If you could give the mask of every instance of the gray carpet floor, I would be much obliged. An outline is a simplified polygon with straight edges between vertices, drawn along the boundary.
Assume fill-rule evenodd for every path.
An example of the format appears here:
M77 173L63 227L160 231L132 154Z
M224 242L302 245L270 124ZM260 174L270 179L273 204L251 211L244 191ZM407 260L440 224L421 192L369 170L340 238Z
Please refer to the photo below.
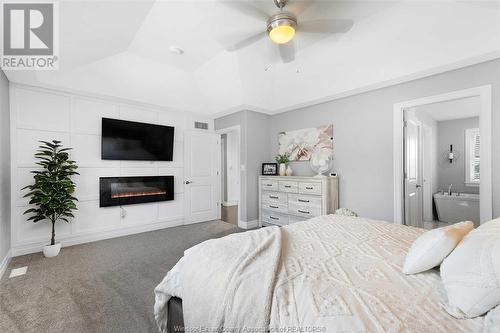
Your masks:
M158 332L153 316L154 288L181 257L186 249L205 240L224 236L231 233L242 231L235 226L221 221L209 222L177 227L63 248L57 258L44 258L42 253L32 254L13 258L0 283L0 332ZM28 271L26 275L8 279L10 269L28 265Z

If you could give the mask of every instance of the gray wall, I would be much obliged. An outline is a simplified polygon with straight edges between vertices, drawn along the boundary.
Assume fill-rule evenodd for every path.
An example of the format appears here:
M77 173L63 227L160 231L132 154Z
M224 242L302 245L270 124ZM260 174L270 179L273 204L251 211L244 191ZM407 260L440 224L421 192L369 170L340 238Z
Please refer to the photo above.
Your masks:
M270 134L270 116L248 110L244 110L227 116L216 119L214 125L216 130L239 125L241 138L240 154L241 164L245 167L242 171L242 180L240 186L240 204L241 216L239 219L243 221L252 221L258 219L258 177L261 172L261 164L264 162L269 162L271 157L269 148Z
M247 161L246 165L247 173L247 192L248 196L246 200L247 208L247 221L258 220L258 178L257 176L261 174L262 163L267 162L272 162L269 148L270 136L270 116L255 112L247 111L247 129L246 133L247 137Z
M451 165L442 163L438 164L438 176L439 190L448 190L449 184L453 184L453 192L479 193L479 187L465 186L465 130L467 129L479 127L479 117L444 121L438 122L438 149L437 153L438 160L443 158L439 155L449 150L450 145L453 145L453 150L459 153L460 155L459 159Z
M333 123L335 144L334 161L334 170L338 172L340 177L340 205L354 210L362 216L393 221L393 105L398 102L484 85L492 85L492 126L493 194L494 216L500 216L500 172L494 172L500 168L500 59L437 75L329 102L276 115L271 117L270 156L278 153L278 132ZM291 164L295 175L311 175L312 173L307 162L296 162Z
M3 71L0 70L0 159L0 216L0 264L7 254L10 248L10 123L9 90L9 83Z

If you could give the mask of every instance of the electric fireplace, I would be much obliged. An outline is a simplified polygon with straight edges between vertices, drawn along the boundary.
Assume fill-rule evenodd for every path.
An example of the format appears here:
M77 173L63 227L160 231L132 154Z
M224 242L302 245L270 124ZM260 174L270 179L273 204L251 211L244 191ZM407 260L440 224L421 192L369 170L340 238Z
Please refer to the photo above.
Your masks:
M160 201L174 200L174 176L149 176L145 177L100 177L100 207L104 207L125 205L143 203L148 203Z

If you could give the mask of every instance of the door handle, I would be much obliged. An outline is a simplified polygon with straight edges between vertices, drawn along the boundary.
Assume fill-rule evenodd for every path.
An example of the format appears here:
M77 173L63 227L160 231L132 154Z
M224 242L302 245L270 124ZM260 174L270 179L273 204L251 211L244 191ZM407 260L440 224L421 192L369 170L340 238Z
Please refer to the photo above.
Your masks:
M192 183L192 181L185 181L185 185L186 183L187 185Z
M418 185L417 183L416 188L421 188L423 186L419 184Z

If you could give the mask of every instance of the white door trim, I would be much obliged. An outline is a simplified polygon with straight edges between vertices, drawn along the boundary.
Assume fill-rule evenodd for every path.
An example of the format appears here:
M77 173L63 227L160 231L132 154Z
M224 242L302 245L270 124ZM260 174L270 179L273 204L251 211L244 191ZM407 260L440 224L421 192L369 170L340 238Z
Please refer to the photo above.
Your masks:
M221 129L215 131L219 136L232 132L236 132L237 138L237 157L238 163L237 165L240 182L237 200L238 206L238 225L240 228L247 229L246 222L244 223L241 219L241 205L242 207L241 197L243 182L243 176L241 170L241 129L240 125L235 125L237 126L233 126ZM221 168L219 164L218 191L218 198L219 202L222 202L222 192L221 185L222 181ZM220 165L220 156L218 159ZM220 148L219 151L220 154Z
M433 131L431 127L425 124L422 124L422 132L421 139L422 147L420 157L421 166L422 174L422 207L423 211L422 213L423 221L432 221L433 210L432 199L432 191L434 179L433 178L432 168L434 161L433 151L432 147L434 138L433 137ZM426 167L430 166L430 170Z
M470 97L479 97L481 101L480 119L481 145L480 149L481 159L480 207L480 219L482 223L492 219L492 184L491 127L492 122L491 109L491 84L477 87L421 98L402 102L394 104L393 112L393 145L394 191L394 223L403 224L403 202L404 198L403 157L403 113L405 109L440 102Z

